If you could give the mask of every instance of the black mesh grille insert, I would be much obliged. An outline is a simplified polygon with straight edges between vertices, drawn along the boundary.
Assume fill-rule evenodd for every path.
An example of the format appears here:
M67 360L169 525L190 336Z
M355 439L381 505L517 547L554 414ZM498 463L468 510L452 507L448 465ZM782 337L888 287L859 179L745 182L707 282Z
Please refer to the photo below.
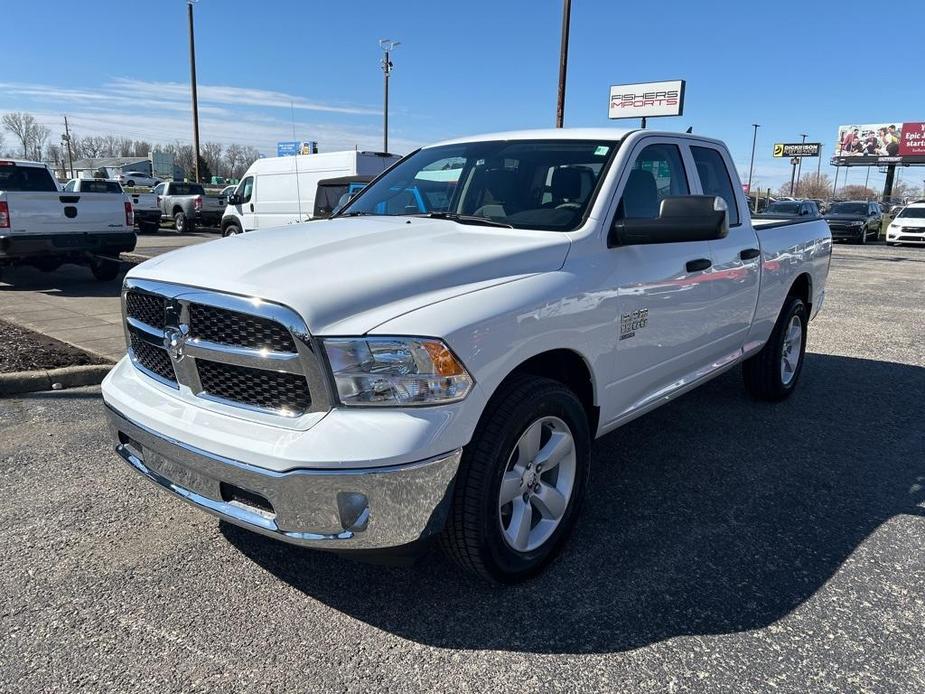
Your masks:
M209 361L199 358L197 364L201 384L205 392L217 397L258 407L274 410L287 410L297 414L305 412L311 404L309 390L304 376L249 368Z
M126 295L126 314L131 317L158 329L163 329L165 325L165 298L131 291Z
M195 338L228 345L285 352L295 352L296 348L292 338L287 329L274 321L230 310L199 304L191 304L189 308L190 320L190 333Z
M176 376L171 361L165 350L142 340L132 332L131 337L131 347L136 358L143 367L165 379L176 382Z

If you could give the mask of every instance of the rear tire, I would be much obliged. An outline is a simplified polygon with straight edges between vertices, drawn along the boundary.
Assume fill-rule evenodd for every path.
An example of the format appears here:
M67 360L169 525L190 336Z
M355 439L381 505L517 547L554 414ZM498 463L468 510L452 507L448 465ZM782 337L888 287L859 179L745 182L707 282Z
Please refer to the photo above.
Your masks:
M135 186L135 182L133 180L129 180L126 185L129 187L133 187Z
M760 352L743 362L743 374L746 390L753 398L768 401L779 401L788 397L795 388L802 370L806 346L808 315L806 304L799 297L789 296L769 339Z
M175 213L173 217L176 231L181 234L194 232L195 228L193 223L182 210Z
M119 274L121 269L121 265L120 261L116 259L100 258L92 258L90 262L90 269L95 279L106 282L114 280Z
M576 395L561 383L545 378L518 376L504 384L492 398L481 419L471 442L465 447L459 472L455 482L451 509L440 543L445 553L461 567L490 582L510 584L525 580L537 574L557 556L574 527L587 484L590 464L590 436L587 415Z
M861 232L857 242L860 245L865 245L867 240L868 230L866 226Z

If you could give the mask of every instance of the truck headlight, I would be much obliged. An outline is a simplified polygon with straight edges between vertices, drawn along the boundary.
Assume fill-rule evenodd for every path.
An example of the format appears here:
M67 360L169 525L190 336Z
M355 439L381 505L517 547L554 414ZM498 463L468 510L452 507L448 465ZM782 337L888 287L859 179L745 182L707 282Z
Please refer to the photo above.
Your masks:
M461 363L442 340L429 338L372 336L368 337L323 339L323 343L341 403L350 406L409 406L443 404L463 400L471 389L473 380Z

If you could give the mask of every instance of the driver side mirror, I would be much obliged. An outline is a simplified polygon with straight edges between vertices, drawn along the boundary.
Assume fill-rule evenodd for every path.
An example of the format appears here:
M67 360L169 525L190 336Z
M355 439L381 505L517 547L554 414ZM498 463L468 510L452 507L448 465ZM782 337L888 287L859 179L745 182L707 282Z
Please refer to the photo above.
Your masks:
M234 206L241 204L241 200L240 196L236 193L232 193L227 196L227 204Z
M658 218L644 218L616 219L608 235L608 247L623 245L635 245L714 240L724 238L728 233L729 228L726 202L722 197L686 195L666 197L662 200Z

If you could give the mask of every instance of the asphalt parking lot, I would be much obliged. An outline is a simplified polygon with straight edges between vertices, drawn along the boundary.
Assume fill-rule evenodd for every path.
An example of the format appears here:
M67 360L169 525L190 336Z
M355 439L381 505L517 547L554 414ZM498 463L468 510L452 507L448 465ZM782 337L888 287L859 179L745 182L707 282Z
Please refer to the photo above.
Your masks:
M577 532L561 559L537 580L514 588L492 589L463 576L437 553L415 567L381 568L283 545L220 523L158 492L128 471L110 452L97 388L65 391L0 401L0 566L2 586L0 691L488 691L925 692L925 435L921 424L925 391L925 249L836 246L824 313L811 324L806 364L798 392L779 406L749 402L735 371L596 442L591 493Z

